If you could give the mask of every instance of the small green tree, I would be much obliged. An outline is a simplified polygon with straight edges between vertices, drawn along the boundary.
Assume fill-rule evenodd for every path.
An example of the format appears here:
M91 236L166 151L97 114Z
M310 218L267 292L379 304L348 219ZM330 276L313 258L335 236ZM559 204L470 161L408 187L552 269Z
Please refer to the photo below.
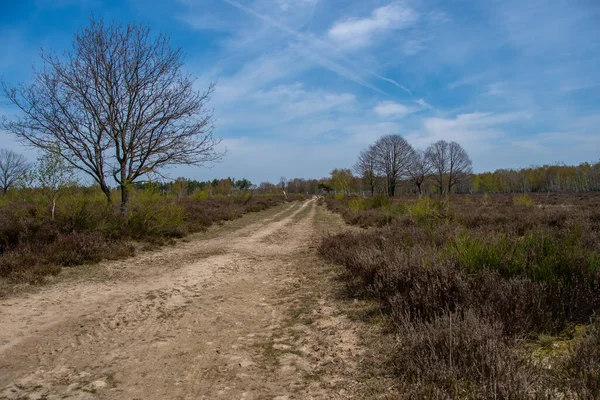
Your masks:
M52 152L47 152L40 156L34 173L35 179L45 197L51 202L51 219L54 220L55 216L56 205L59 199L78 183L74 173L73 167L68 164L60 153L60 149L54 148Z
M339 169L335 169L330 172L331 178L331 185L338 191L345 195L349 194L351 182L353 177L351 169Z

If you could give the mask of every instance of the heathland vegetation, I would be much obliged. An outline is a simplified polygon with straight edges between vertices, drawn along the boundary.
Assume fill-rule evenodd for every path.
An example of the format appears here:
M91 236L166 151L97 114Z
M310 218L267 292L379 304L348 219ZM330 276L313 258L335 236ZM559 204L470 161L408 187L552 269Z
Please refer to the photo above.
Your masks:
M321 243L320 252L328 259L345 266L347 286L351 296L376 299L389 320L390 334L397 338L389 350L387 362L397 377L402 394L412 398L595 398L600 395L600 325L596 316L600 305L600 199L596 193L564 194L539 194L454 195L449 198L406 196L394 199L383 196L368 197L329 198L324 201L329 209L342 215L347 223L367 228L358 232L348 232L326 238Z

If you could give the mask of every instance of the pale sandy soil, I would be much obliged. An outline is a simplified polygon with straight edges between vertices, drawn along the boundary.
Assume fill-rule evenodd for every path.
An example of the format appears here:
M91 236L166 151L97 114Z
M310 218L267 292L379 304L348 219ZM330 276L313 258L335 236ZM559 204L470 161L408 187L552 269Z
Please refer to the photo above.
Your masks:
M359 324L341 312L331 289L332 273L315 252L319 238L329 226L340 222L310 200L246 217L228 227L216 227L213 234L192 236L175 245L122 261L102 263L93 267L102 273L92 278L67 279L36 291L0 300L0 399L316 399L361 398L357 369L364 355L359 344Z

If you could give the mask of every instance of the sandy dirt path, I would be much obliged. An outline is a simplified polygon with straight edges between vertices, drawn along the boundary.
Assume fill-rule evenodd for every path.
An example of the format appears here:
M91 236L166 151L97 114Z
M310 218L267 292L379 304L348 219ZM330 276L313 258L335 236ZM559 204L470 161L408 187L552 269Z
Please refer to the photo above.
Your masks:
M195 237L171 247L143 254L127 260L100 264L104 270L114 271L114 278L69 281L44 288L36 293L0 300L0 399L245 399L352 398L345 373L354 369L361 355L357 345L356 327L331 304L319 281L318 258L315 248L321 233L317 227L322 212L314 200L284 206L276 212L266 212L253 223L208 239Z

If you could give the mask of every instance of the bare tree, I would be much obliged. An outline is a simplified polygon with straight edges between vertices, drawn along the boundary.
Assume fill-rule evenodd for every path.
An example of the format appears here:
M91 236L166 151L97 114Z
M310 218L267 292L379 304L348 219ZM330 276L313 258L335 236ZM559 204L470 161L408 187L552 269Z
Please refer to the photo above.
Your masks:
M399 180L408 175L408 169L412 159L412 154L414 150L410 144L400 135L386 135L377 140L375 144L372 146L375 159L376 171L385 176L387 183L387 190L388 196L393 197Z
M472 172L472 161L462 146L455 142L450 142L448 147L449 151L448 193L450 193L452 189L455 185L466 183L471 178Z
M212 113L205 108L214 87L212 83L205 92L197 91L190 76L181 71L184 55L181 49L172 47L169 38L162 34L153 37L149 28L135 23L125 26L115 23L106 26L103 21L92 19L89 26L76 34L71 48L61 60L55 53L41 51L44 69L34 72L33 84L14 87L2 84L4 95L22 111L22 116L12 121L4 120L2 126L30 145L49 151L57 143L61 149L61 156L74 167L90 175L100 186L110 202L111 193L106 176L112 176L121 189L121 210L126 211L130 189L133 183L147 178L149 174L160 174L165 167L178 164L201 165L219 160L224 155L214 150L219 140L213 137Z
M363 182L369 189L371 193L371 196L374 196L375 190L377 184L376 163L375 153L372 146L365 150L361 151L358 157L358 161L353 168L355 173L362 178Z
M430 163L423 151L414 151L412 155L412 159L408 169L408 172L410 177L410 181L417 187L419 195L423 194L422 193L422 187L424 182L430 177L432 168Z
M433 176L436 186L438 189L440 196L444 194L444 179L448 171L448 142L441 140L430 145L425 152L425 158L430 164L433 172Z
M425 158L431 165L434 174L433 176L441 196L445 192L449 194L454 186L465 179L469 177L472 172L472 162L464 149L457 142L448 142L441 140L429 146L425 153Z
M25 176L29 168L29 164L24 156L7 149L0 149L0 187L2 190L4 196L6 196L10 188L14 186L19 180Z

